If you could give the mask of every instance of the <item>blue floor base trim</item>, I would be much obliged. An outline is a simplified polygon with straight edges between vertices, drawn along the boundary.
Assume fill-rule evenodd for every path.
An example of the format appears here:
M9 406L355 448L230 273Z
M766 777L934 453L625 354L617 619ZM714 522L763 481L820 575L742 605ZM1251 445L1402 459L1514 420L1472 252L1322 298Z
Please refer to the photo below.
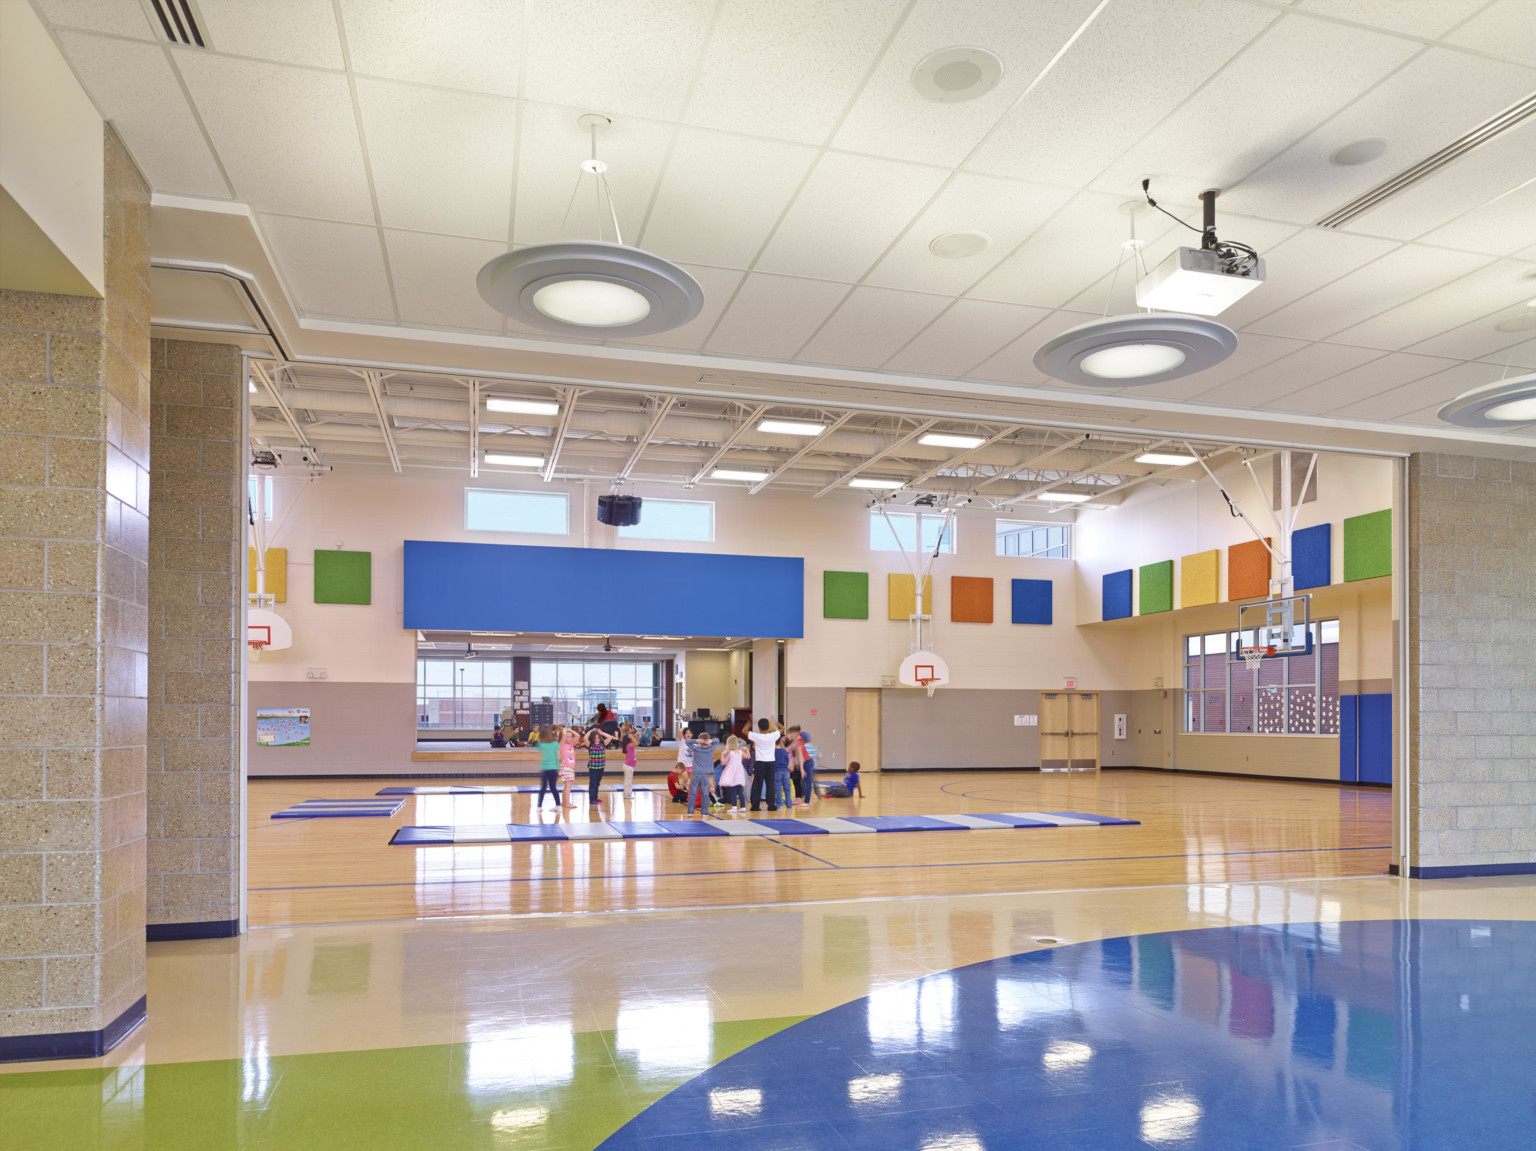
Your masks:
M5 1037L0 1037L0 1063L64 1059L97 1058L107 1053L147 1018L147 997L142 996L118 1017L100 1030Z
M537 794L541 788L537 785L492 785L482 786L454 785L450 786L392 786L381 789L375 794L382 796L443 795ZM614 784L604 784L599 789L604 793L618 793L624 791L622 783ZM634 792L650 792L652 787L636 783L630 788ZM574 786L573 791L588 791L585 782L579 782L579 786ZM608 770L610 779L613 768Z
M235 937L240 934L238 919L213 921L151 924L146 925L146 942L163 942Z
M1536 862L1521 863L1451 866L1410 866L1407 870L1408 878L1425 879L1475 877L1486 877L1508 875L1536 874Z
M652 1104L599 1145L598 1151L813 1151L1139 1151L1526 1151L1533 1146L1531 1071L1536 1059L1536 922L1497 920L1335 920L1201 929L1117 938L1016 954L895 984L786 1028L711 1067Z
M404 806L405 799L311 799L274 813L271 819L298 818L371 817L391 817Z
M787 837L846 832L882 833L976 830L971 820L980 819L1015 828L1114 825L1136 825L1139 821L1074 813L993 813L965 817L966 823L942 816L851 816L842 818L665 820L660 821L418 826L400 828L389 843L402 846L660 838L716 838L748 836Z

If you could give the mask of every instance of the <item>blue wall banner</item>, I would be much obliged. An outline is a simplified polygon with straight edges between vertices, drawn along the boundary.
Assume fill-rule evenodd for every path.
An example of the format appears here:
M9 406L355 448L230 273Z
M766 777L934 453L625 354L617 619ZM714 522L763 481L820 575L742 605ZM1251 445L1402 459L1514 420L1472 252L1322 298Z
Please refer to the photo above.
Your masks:
M442 542L406 540L404 544L404 627L412 629L583 633L605 635L666 635L792 638L803 637L804 565L803 558Z

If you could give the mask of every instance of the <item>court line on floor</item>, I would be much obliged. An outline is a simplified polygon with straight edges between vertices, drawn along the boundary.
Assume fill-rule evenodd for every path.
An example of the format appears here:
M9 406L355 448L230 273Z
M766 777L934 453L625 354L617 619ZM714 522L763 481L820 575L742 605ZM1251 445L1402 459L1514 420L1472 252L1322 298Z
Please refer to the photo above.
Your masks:
M834 869L844 869L842 866L814 855L809 852L777 839L770 839L769 842L807 857Z
M648 879L767 874L789 874L820 869L798 868L755 868L674 873L628 873L596 875L513 876L471 879L425 879L363 884L339 884L248 887L247 892L265 892L362 888L415 887L467 884L556 882L597 879L643 878ZM1190 854L1182 853L1120 857L1092 857L923 863L891 865L829 865L841 870L889 870L927 868L1009 866L1058 863L1107 862L1166 859L1195 859L1284 854L1391 850L1391 844L1349 847ZM1226 880L1221 882L1246 882Z

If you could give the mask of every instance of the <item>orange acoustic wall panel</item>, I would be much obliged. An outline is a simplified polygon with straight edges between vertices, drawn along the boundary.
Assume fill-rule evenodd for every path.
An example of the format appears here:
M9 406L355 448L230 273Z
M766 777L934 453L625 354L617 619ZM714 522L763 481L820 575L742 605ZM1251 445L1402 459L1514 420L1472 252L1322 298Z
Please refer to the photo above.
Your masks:
M1228 602L1249 599L1266 599L1270 596L1271 554L1268 548L1269 538L1230 546L1228 550Z
M951 586L951 622L992 623L994 618L994 580L989 577L971 577L953 576Z

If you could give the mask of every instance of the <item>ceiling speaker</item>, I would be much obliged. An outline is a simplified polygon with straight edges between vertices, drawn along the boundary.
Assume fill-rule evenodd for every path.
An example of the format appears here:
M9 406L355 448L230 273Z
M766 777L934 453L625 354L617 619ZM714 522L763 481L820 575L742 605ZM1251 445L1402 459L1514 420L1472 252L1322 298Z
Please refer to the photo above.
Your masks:
M632 496L608 494L599 496L597 502L597 518L600 523L616 526L633 526L640 522L642 499L637 496Z

